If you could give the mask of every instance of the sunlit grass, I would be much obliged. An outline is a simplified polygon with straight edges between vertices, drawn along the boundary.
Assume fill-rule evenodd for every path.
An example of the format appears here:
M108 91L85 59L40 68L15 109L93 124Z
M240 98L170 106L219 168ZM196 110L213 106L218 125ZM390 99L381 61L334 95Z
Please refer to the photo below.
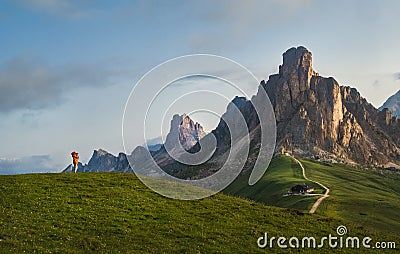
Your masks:
M319 237L335 233L336 228L344 221L318 215L311 215L292 210L271 207L251 201L220 194L200 200L189 201L175 200L158 195L142 184L134 174L114 173L84 173L80 174L41 174L6 176L0 176L0 253L112 253L252 253L269 251L259 249L256 243L257 239L265 232L277 236L312 236ZM392 236L367 231L351 223L346 223L351 235L369 235L375 239L397 240Z

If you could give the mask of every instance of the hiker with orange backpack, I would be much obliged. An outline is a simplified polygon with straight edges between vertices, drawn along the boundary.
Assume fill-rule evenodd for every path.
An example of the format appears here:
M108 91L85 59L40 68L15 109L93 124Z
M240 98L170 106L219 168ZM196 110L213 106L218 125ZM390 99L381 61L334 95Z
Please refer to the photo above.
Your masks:
M71 171L74 170L74 173L76 173L78 169L79 156L77 152L74 151L70 154L72 155L73 163L73 169L72 166L71 164Z

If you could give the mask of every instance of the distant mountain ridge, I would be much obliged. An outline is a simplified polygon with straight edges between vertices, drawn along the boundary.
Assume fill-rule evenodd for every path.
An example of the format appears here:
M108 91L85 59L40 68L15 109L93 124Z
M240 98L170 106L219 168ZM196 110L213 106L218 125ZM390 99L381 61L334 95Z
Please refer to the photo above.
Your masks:
M163 139L160 135L159 137L153 138L147 140L146 143L142 144L142 146L146 148L150 151L156 151L160 149L163 144Z
M197 122L195 123L189 116L184 113L183 115L174 115L171 121L170 131L167 136L166 143L172 144L172 146L177 146L178 140L185 150L190 150L202 138L206 135L201 125ZM121 152L116 156L102 149L94 150L91 158L87 164L78 163L78 172L133 172L127 159L127 155ZM164 148L164 144L157 144L146 147L152 153ZM62 172L71 172L71 166L67 166Z
M78 165L78 172L133 172L131 168L127 159L127 154L120 152L117 157L108 152L102 149L97 149L99 150L94 150L91 158L87 164L82 164L81 161ZM67 166L62 172L71 172L71 166Z
M399 117L400 119L400 89L397 93L389 97L381 107L379 107L379 110L382 110L386 108L394 115Z

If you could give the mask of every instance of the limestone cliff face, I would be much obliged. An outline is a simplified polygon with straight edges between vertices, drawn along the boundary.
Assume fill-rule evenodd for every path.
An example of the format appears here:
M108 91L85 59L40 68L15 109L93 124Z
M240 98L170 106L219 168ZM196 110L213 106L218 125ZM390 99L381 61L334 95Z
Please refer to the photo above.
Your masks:
M195 123L189 116L184 113L183 115L174 115L171 121L170 130L166 138L166 143L171 144L171 147L178 145L177 143L178 139L180 143L185 150L189 150L202 138L207 134L204 131L202 126L197 122Z
M198 122L194 123L194 122L188 115L184 114L182 116L182 122L178 128L179 132L179 139L184 148L188 150L189 149L193 147L198 141L206 135L206 134L203 129L203 128Z
M353 162L361 164L385 165L391 161L400 165L399 141L398 135L400 128L398 121L387 111L381 112L368 103L354 88L339 86L338 82L332 77L327 78L319 76L312 68L312 54L304 46L290 49L283 54L283 65L279 67L279 73L270 76L268 82L262 81L261 84L267 92L274 107L277 124L277 150L283 150L290 151L301 156L305 156L343 162Z

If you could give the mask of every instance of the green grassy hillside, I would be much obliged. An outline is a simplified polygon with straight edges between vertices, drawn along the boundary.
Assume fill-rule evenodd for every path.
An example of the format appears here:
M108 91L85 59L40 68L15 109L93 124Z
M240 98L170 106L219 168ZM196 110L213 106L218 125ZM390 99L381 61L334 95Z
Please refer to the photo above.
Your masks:
M362 225L370 229L400 235L400 175L387 170L361 169L341 164L321 163L302 159L301 161L305 167L308 178L320 182L330 189L329 197L322 202L316 212L321 214ZM281 156L273 159L265 175L253 186L248 186L247 182L249 175L247 174L240 177L224 190L225 193L250 199L270 205L289 208L293 208L305 211L309 210L318 197L296 196L284 197L282 194L295 184L305 182L299 165L289 157ZM320 187L316 192L323 193ZM314 182L309 184L315 186Z
M289 157L281 156L273 159L263 177L254 186L249 186L248 183L249 174L245 174L240 176L229 186L223 191L224 193L246 198L269 205L287 208L292 208L304 211L308 211L319 197L317 196L305 196L301 195L287 196L283 196L292 187L298 184L306 183L311 186L315 187L314 193L323 193L324 191L321 187L314 183L306 181L303 177L301 167L293 160Z
M342 219L355 222L370 228L376 229L390 233L400 234L400 175L388 170L364 169L356 168L341 164L321 163L308 160L300 160L306 168L307 176L324 184L331 190L330 197L323 201L317 211L322 214L336 217Z
M116 253L234 253L281 252L281 250L259 249L256 243L257 239L266 231L271 236L301 237L308 236L320 237L335 233L336 228L340 225L346 225L349 230L349 235L363 237L367 235L375 239L399 242L399 237L366 230L353 224L319 215L311 215L292 210L270 207L255 202L219 194L202 200L190 201L174 200L160 196L146 187L133 174L113 173L85 173L83 174L41 174L6 176L0 176L0 253ZM338 249L340 253L351 252L351 249ZM363 248L358 253L366 252ZM299 252L295 248L292 252ZM321 249L314 252L320 253Z

